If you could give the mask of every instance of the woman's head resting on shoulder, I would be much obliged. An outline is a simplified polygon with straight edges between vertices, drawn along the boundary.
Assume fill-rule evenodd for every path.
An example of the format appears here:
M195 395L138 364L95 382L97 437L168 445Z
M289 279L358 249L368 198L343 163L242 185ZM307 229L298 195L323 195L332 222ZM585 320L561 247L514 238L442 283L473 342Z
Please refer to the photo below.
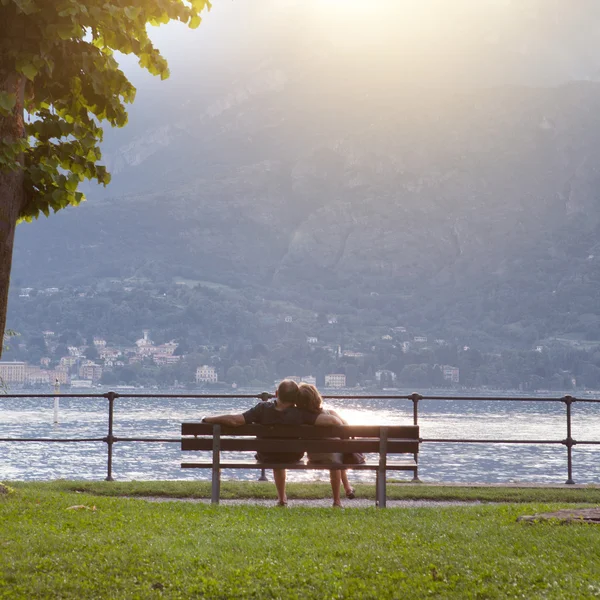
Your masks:
M297 407L311 412L318 413L322 412L323 408L323 402L320 393L314 385L305 383L304 382L299 384L296 405Z

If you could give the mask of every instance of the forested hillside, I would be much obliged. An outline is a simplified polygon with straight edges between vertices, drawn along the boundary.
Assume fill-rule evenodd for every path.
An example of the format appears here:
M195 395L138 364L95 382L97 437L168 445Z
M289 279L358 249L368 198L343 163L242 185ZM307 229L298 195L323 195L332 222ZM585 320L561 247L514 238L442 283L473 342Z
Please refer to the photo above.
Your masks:
M324 310L369 309L396 324L409 325L445 337L478 337L491 343L529 345L546 338L572 334L595 339L600 332L597 319L598 275L598 177L600 85L580 82L550 89L499 88L455 95L440 107L432 96L396 98L360 129L351 127L352 116L332 112L304 131L290 116L272 115L280 103L269 95L249 104L231 132L229 113L198 124L195 132L181 132L177 142L156 151L145 171L148 180L136 194L98 199L58 217L19 228L14 279L16 286L68 284L87 285L102 279L144 278L167 283L175 277L222 283L238 288L255 287L306 308L321 304ZM258 129L250 140L248 128Z

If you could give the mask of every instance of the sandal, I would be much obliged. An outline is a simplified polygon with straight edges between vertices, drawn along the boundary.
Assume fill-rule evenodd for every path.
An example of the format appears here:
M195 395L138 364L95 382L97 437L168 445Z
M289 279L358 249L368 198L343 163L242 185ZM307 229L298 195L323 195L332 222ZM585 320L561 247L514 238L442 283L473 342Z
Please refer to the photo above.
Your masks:
M288 502L286 501L278 501L276 505L278 507L286 507L288 506Z
M351 499L355 499L355 490L354 488L350 488L350 490L346 492L346 498Z

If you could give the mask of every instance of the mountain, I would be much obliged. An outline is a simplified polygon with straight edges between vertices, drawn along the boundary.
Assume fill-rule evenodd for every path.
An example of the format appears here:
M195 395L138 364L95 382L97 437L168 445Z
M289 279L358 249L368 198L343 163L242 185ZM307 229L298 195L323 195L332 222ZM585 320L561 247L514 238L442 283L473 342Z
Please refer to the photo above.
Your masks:
M311 309L361 313L363 323L407 324L442 337L480 340L494 346L509 344L528 345L550 337L600 335L600 313L594 301L599 291L599 229L600 83L568 80L581 77L596 78L598 59L584 42L597 33L598 5L584 2L570 12L565 3L531 3L489 2L487 16L512 15L480 29L453 29L456 55L448 57L422 40L411 47L416 55L406 56L407 42L388 48L363 32L365 48L345 45L310 21L300 31L294 23L302 4L293 2L277 15L278 28L226 69L220 61L199 76L192 58L165 92L151 83L141 85L139 103L132 108L130 127L108 136L103 152L114 179L105 193L91 188L87 204L18 229L13 274L15 285L83 285L108 279L144 278L168 283L175 278L222 283L244 292L250 289ZM391 26L382 38L389 43L395 30ZM457 11L469 21L482 15Z

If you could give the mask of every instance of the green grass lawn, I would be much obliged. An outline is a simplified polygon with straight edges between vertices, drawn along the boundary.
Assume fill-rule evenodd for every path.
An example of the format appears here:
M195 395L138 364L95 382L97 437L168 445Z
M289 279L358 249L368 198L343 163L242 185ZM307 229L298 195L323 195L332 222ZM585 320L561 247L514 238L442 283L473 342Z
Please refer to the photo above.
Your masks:
M550 488L546 487L531 488L474 486L442 486L430 484L388 484L387 493L388 499L460 500L465 501L508 502L567 502L600 503L600 486ZM211 485L209 481L157 481L135 482L76 481L59 480L48 483L13 484L30 489L65 491L81 491L104 496L158 496L184 498L211 498ZM237 498L276 499L275 487L272 482L241 481L224 481L221 487L221 499ZM314 483L289 483L287 487L288 497L292 499L318 499L331 497L331 489L328 483L316 482ZM357 498L375 499L374 484L355 484Z
M78 491L89 485L81 482L55 482L48 484L14 484L14 493L0 496L0 598L381 598L600 598L600 527L593 525L530 524L516 523L517 516L560 508L566 503L481 504L470 506L379 510L374 508L341 510L299 507L284 509L251 506L219 507L195 503L156 503ZM130 484L128 495L134 487L163 485L163 495L170 482ZM98 492L115 484L88 484ZM174 495L180 495L179 483L172 482Z

